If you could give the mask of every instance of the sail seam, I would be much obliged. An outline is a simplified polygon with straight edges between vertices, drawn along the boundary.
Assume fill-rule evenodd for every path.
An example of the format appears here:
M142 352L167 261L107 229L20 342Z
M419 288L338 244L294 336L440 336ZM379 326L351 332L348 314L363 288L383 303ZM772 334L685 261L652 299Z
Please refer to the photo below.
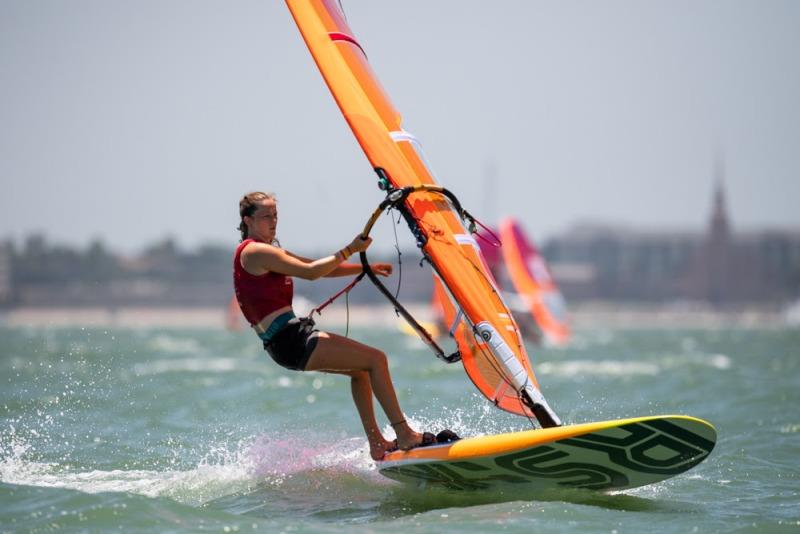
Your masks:
M366 58L366 53L359 43L357 42L355 38L347 34L340 32L329 32L328 34L332 41L337 42L347 42L352 44L356 46L362 53Z

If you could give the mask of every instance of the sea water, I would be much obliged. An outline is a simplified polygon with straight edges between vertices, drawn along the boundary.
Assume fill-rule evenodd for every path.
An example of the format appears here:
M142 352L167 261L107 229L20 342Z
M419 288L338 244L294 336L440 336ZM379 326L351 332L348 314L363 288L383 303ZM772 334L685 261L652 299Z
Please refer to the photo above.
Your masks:
M660 484L613 494L568 489L535 493L513 489L477 492L409 488L380 476L371 461L345 376L284 371L269 359L252 333L202 329L0 328L0 531L90 530L94 531L339 532L343 529L372 532L642 532L800 531L800 331L787 329L639 330L609 329L579 330L566 348L528 348L547 401L567 424L658 414L686 414L706 419L716 426L720 439L711 456L693 470ZM479 395L458 364L447 365L436 359L422 343L392 327L352 328L351 337L381 347L388 355L400 402L410 422L420 430L437 431L447 427L465 436L529 429L529 421L498 411ZM377 407L388 436L392 430Z

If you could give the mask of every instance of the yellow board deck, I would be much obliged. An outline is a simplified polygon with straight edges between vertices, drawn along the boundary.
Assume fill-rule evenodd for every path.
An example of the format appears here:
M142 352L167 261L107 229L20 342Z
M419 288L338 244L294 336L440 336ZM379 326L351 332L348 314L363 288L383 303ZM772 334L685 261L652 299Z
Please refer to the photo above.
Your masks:
M377 466L380 473L398 481L420 485L435 485L458 489L478 489L501 485L524 485L531 488L582 488L605 491L626 489L656 483L687 471L701 462L711 453L716 441L716 431L710 423L693 417L676 415L642 417L580 424L463 439L454 442L389 453Z

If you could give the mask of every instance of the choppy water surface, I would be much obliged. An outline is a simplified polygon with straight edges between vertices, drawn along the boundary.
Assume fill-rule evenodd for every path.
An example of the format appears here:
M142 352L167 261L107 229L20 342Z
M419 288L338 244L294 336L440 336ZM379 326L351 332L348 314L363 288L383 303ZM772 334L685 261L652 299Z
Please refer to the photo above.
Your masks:
M566 422L574 423L641 415L683 413L707 419L716 425L721 439L711 457L691 472L657 485L612 495L575 490L528 494L513 490L488 493L414 489L383 478L371 465L345 377L283 371L261 351L253 334L202 330L0 329L0 530L121 529L125 530L302 531L340 532L342 528L387 532L439 532L443 530L529 532L644 531L699 532L741 530L797 531L800 527L800 332L790 330L636 331L602 330L580 331L569 348L531 350L535 368L548 400ZM421 343L395 330L351 329L351 335L387 351L403 409L417 426L435 431L446 426L465 436L528 429L527 421L495 410L477 394L459 364L447 366L435 359Z

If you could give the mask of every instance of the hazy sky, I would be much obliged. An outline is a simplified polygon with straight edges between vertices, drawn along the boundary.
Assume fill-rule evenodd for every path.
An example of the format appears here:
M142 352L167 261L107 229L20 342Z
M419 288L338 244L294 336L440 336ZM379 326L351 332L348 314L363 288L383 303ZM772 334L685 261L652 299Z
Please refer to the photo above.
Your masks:
M541 241L579 221L606 221L642 228L700 229L708 220L715 155L724 156L729 206L735 230L800 226L800 1L540 1L344 0L348 21L404 120L404 127L420 139L440 182L455 192L472 213L489 221L503 215L517 215L533 237ZM40 231L53 240L82 246L99 236L116 249L131 252L169 234L188 248L204 241L236 243L237 201L246 190L276 191L281 211L279 234L285 246L299 250L338 249L360 229L381 197L372 171L335 104L282 1L139 0L0 0L0 239ZM383 228L375 245L388 250L391 232Z

